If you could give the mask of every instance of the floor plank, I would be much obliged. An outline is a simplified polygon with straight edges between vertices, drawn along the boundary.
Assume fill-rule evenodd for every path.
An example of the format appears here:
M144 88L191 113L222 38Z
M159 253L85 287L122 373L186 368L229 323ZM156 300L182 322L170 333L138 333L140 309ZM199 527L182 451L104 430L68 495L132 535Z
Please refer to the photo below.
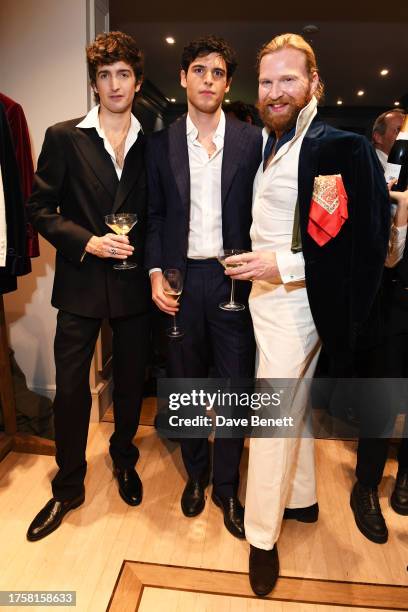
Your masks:
M251 599L201 593L195 593L158 588L146 587L143 592L137 612L150 612L164 609L168 612L204 612L236 612L343 612L351 609L347 606L317 605L313 604L295 603L256 599ZM368 612L379 609L355 607L352 612Z
M109 612L119 612L124 609L147 609L154 610L153 603L143 603L145 595L144 590L152 588L157 589L154 605L159 609L173 609L168 600L179 606L180 598L174 592L188 594L180 596L182 600L190 600L191 609L196 609L192 599L205 599L206 595L217 595L220 603L227 600L232 607L237 600L246 600L247 610L251 600L260 601L252 592L245 574L241 573L176 567L165 565L130 562L125 562L109 608ZM273 591L261 601L268 602L281 602L284 607L287 603L301 607L316 606L321 609L325 607L329 609L339 606L348 609L407 610L408 605L405 587L398 587L329 581L280 577ZM216 606L216 598L212 603ZM245 607L244 601L240 603Z

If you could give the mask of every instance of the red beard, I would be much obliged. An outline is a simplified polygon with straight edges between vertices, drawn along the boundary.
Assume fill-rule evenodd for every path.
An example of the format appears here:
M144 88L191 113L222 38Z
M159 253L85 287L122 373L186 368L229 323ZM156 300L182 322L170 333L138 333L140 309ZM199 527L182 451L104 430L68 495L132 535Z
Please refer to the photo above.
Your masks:
M258 103L259 114L265 126L270 130L279 134L282 134L291 129L296 123L297 118L301 110L311 101L311 94L305 94L301 97L294 98L285 94L275 101L269 97ZM269 106L273 104L287 104L286 108L280 112L273 112Z

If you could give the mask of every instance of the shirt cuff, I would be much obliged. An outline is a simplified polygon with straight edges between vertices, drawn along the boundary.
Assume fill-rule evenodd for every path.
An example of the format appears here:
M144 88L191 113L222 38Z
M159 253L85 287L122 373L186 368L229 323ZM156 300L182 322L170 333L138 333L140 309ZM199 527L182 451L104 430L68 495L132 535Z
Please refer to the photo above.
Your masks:
M276 254L277 266L284 284L300 281L305 279L305 264L303 254L302 252L294 253L287 251L277 251Z
M160 268L153 268L149 270L149 278L153 272L162 272L162 269Z
M402 258L404 253L405 245L407 234L407 225L398 227L394 225L391 226L390 238L387 255L385 263L385 267L391 268L396 266Z
M401 240L401 242L405 242L407 234L407 225L401 226L397 226L393 225L392 227L392 231L394 231L398 237L397 240L398 244Z

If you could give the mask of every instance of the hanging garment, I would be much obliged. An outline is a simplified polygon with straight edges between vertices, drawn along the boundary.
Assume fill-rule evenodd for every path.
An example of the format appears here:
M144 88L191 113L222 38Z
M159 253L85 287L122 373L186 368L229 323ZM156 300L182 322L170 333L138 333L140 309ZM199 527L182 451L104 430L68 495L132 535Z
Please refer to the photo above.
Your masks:
M0 92L0 101L4 106L14 145L15 154L20 175L21 186L24 202L25 204L31 194L34 172L29 132L24 112L20 104ZM38 235L31 223L27 221L27 226L26 230L27 234L27 256L32 258L40 255L39 250Z
M0 166L0 267L4 267L6 263L7 245L7 229L6 220L5 201L3 184L1 168Z
M21 189L19 171L16 160L9 126L4 107L0 102L0 164L2 176L7 232L7 254L4 268L0 266L0 294L16 289L15 277L29 273L31 269L30 260L26 254L26 216Z

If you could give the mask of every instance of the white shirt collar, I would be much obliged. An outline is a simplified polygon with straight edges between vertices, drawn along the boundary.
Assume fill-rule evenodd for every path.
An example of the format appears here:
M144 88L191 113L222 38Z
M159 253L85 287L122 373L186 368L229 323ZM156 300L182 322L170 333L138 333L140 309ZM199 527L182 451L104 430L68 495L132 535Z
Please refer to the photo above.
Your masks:
M297 118L296 125L294 140L308 128L312 120L317 113L317 100L315 96L314 95L306 106L302 108ZM270 132L267 128L263 128L263 140L265 145L268 138Z
M99 116L99 104L91 109L83 120L75 126L77 127L86 129L93 128L96 130L99 136L103 141L104 147L110 156L119 180L120 180L122 174L122 170L117 163L114 151L110 142L109 141L100 125ZM141 125L134 115L131 113L131 123L126 138L124 150L124 158L130 149L136 141L140 132L142 131Z
M309 102L300 112L297 118L295 134L295 138L305 130L309 125L311 121L317 113L317 100L315 96L313 96Z
M105 138L104 132L100 125L99 116L99 110L100 106L96 105L90 110L81 122L76 125L76 127L83 128L95 128L98 134L101 138ZM129 134L134 137L135 141L139 132L139 131L143 131L140 123L135 116L131 112L131 121L129 130Z
M220 119L218 125L214 134L213 141L219 140L223 142L225 134L225 129L226 121L224 112L221 109ZM191 118L189 114L187 114L186 125L186 133L189 138L192 142L196 140L198 136L198 130Z

